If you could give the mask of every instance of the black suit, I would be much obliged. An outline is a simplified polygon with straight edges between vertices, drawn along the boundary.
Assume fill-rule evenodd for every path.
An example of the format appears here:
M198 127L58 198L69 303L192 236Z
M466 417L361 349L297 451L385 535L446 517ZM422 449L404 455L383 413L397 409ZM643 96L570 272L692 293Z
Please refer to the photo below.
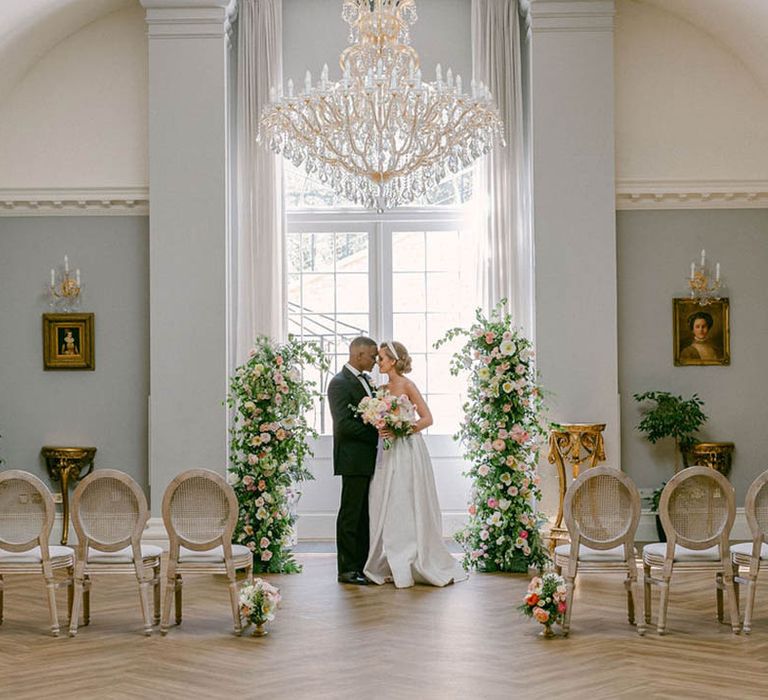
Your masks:
M369 538L368 492L375 465L378 437L377 429L363 423L349 406L356 406L367 393L359 378L345 367L329 382L328 393L329 405L333 420L333 449L334 475L342 475L342 491L336 529L339 573L352 572L362 572L368 554Z

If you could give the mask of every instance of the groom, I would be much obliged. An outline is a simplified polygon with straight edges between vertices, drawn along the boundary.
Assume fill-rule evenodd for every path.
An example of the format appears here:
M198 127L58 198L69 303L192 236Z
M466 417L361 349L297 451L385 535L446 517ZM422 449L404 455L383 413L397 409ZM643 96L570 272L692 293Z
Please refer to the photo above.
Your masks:
M362 422L349 406L357 406L363 397L373 395L372 385L367 374L375 364L377 356L377 344L368 337L358 337L351 342L349 360L329 384L328 396L333 422L333 447L334 475L342 475L342 493L336 528L338 560L338 582L365 586L368 582L362 572L368 555L369 535L368 491L376 460L378 434L375 428Z

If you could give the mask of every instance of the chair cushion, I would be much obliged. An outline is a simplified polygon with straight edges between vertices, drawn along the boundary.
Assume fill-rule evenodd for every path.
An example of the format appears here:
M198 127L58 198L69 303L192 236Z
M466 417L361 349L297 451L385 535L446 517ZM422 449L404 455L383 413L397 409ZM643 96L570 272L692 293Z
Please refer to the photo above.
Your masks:
M42 559L39 546L24 552L11 552L0 549L0 564L30 564L41 563ZM74 556L74 551L71 547L56 545L49 545L49 555L51 559L63 557Z
M201 551L196 551L190 550L184 547L180 547L179 558L179 563L224 563L223 546L218 546L209 550ZM252 556L252 551L245 546L237 544L232 544L232 550L233 558L238 558L246 556Z
M673 562L720 561L719 547L717 545L701 550L695 550L676 545ZM650 556L661 559L665 559L667 543L660 542L646 545L643 549L643 556Z
M753 542L744 542L730 546L730 550L732 554L739 554L750 558L752 554ZM768 545L762 542L760 558L762 560L768 560Z
M133 549L129 546L113 552L107 552L89 548L88 559L88 563L95 564L128 564L133 563ZM160 557L163 549L159 546L141 543L141 549L142 559L154 557Z
M605 550L599 550L590 548L584 545L579 545L578 561L591 562L619 562L624 561L624 547L620 546ZM563 544L555 547L555 554L566 558L570 556L571 544Z

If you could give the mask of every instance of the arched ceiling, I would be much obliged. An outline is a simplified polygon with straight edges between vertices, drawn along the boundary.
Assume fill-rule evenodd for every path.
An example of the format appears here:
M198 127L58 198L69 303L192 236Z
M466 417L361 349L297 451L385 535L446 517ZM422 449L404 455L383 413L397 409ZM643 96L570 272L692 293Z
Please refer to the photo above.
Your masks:
M640 0L644 3L673 14L706 32L730 51L742 62L764 89L768 91L768 0L681 0Z
M139 0L1 0L0 5L0 80L0 101L38 60L53 47L86 25L114 11L137 5Z

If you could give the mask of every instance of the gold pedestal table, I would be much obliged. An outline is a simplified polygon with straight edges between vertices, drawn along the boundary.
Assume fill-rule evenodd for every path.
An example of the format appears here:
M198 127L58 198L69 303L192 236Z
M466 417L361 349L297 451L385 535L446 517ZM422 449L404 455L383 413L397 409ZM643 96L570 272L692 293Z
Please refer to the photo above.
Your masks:
M93 447L65 447L45 446L40 450L45 459L49 475L52 481L60 481L63 510L63 522L61 544L67 545L69 526L69 487L70 481L75 481L84 477L92 471L94 459L97 448Z
M691 466L696 465L707 466L719 472L728 477L731 470L732 460L732 454L735 446L733 442L699 442L690 449L687 454L688 462Z
M586 464L587 468L594 467L606 459L604 448L603 432L607 424L588 424L575 423L571 424L561 424L550 432L548 462L556 466L559 484L559 504L555 523L550 531L550 547L553 552L559 541L569 541L567 529L563 527L564 501L567 488L571 481L579 475L582 465ZM570 464L570 471L566 466Z

